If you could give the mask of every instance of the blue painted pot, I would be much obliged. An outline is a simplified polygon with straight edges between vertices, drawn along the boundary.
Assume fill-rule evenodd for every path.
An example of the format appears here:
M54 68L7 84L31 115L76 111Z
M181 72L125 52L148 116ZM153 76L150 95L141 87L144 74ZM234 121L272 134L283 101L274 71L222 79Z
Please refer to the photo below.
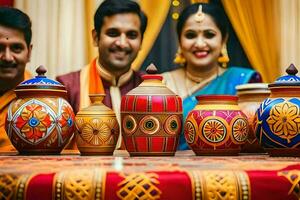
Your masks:
M257 111L256 114L254 123L256 136L259 142L265 150L267 152L272 156L300 156L300 77L296 76L297 72L298 72L294 65L290 65L286 71L289 74L279 78L273 83L268 85L271 92L270 97L264 100Z

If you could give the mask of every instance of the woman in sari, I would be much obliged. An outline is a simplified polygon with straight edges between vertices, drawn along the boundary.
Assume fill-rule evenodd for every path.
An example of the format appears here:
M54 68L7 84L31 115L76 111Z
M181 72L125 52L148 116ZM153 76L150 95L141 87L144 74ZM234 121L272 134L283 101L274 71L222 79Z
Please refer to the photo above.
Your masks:
M206 94L221 94L236 95L235 86L242 84L253 82L262 82L261 76L256 71L249 69L233 66L227 68L227 64L229 60L226 49L226 44L228 37L228 24L227 19L223 11L219 6L212 4L193 4L184 9L180 15L177 26L177 31L179 42L179 50L174 61L180 63L182 67L173 71L164 73L164 81L169 88L182 97L183 101L183 119L186 119L188 112L192 110L197 104L196 96ZM182 133L180 140L179 149L184 150L189 148Z

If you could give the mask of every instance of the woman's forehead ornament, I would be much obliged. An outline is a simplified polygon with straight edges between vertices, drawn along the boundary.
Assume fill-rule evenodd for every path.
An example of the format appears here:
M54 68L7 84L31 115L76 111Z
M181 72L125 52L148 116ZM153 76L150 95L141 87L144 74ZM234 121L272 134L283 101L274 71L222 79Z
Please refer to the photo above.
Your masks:
M205 15L202 10L202 5L199 5L198 10L195 16L195 21L198 23L200 23L204 20L205 16Z

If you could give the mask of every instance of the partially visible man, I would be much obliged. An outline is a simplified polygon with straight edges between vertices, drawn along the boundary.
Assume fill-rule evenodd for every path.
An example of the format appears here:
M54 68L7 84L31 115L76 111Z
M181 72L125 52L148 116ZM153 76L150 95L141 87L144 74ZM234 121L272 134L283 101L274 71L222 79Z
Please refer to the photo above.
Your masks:
M69 101L76 113L82 108L87 107L90 103L89 94L102 93L106 94L103 104L113 108L120 123L120 106L121 96L137 86L141 83L141 74L132 70L131 65L138 53L141 47L143 35L147 25L147 18L141 10L139 5L136 2L128 0L105 0L98 8L94 16L94 28L92 32L94 46L98 48L98 57L94 59L91 63L83 68L79 71L57 77L57 80L64 84L68 92Z
M5 129L5 123L8 106L16 97L14 89L19 83L26 79L30 78L30 75L25 69L26 64L29 62L32 48L31 41L32 35L30 18L26 14L19 10L14 8L6 7L0 7L0 150L12 150L13 148L6 134Z

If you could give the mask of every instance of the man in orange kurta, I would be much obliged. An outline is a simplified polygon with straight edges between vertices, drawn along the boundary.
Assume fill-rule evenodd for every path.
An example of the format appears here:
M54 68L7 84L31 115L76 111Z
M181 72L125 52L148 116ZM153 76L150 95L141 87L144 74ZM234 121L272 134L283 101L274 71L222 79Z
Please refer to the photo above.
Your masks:
M32 48L31 41L32 34L31 27L31 23L30 18L26 14L19 10L14 8L4 7L0 7L0 151L9 151L14 149L11 144L6 134L5 129L5 125L7 110L9 105L16 97L14 89L19 83L30 77L30 75L25 69L26 64L29 62Z

